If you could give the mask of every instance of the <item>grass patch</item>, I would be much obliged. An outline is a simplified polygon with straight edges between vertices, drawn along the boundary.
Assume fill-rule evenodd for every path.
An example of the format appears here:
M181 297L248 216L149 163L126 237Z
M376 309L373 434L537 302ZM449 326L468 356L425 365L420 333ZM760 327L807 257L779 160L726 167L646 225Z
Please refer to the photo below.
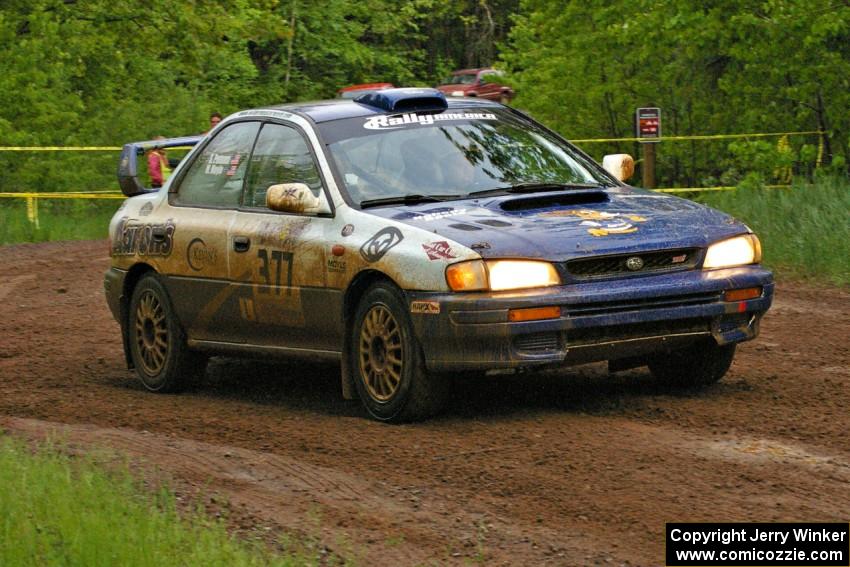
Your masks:
M814 183L796 184L790 189L741 188L733 192L706 195L698 198L701 202L729 213L748 224L761 239L765 264L781 273L797 278L814 279L840 285L850 284L850 216L850 180L843 178L825 178Z
M38 227L29 221L25 201L21 199L0 199L0 245L27 242L39 242L64 240L102 239L108 237L108 223L122 201L118 200L42 200L38 202Z
M177 513L174 496L164 490L155 495L148 494L128 472L107 473L90 458L71 458L47 444L33 451L21 443L0 435L0 565L11 567L36 565L123 566L160 566L164 565L203 566L282 566L316 564L303 557L275 555L260 543L252 544L230 537L221 522L212 520L199 511L188 518Z

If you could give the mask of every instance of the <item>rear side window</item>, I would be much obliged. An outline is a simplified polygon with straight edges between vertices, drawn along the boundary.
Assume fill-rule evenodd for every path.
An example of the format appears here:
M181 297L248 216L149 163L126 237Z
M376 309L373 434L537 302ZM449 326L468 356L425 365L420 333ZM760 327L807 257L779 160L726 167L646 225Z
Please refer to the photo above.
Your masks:
M302 183L307 185L318 198L322 185L318 170L307 142L298 130L292 127L276 124L265 124L261 132L251 158L244 202L244 207L265 208L265 198L268 188L273 185L287 183Z
M244 122L230 125L221 130L194 161L182 181L178 190L177 203L185 205L194 205L220 207L238 207L252 147L260 126L259 122Z

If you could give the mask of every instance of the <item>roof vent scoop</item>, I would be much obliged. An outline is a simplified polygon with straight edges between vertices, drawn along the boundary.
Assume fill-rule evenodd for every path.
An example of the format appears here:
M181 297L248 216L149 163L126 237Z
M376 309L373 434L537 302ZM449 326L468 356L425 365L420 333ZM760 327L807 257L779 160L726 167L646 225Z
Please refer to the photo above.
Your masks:
M447 109L448 105L445 95L436 89L428 88L394 88L366 94L356 98L354 102L386 111L400 113L405 112L428 111L441 111Z

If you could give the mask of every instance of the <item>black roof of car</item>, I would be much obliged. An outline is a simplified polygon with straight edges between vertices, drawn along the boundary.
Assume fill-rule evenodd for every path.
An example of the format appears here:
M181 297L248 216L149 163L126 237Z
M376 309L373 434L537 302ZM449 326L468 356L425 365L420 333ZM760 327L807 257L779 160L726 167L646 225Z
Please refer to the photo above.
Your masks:
M294 103L266 107L257 110L272 110L285 111L304 115L317 123L325 122L334 120L385 114L398 114L400 112L388 111L351 100L339 99L321 101ZM447 98L448 106L447 110L465 108L463 109L478 108L482 109L489 108L497 108L503 106L498 103L481 99L471 98L457 99Z

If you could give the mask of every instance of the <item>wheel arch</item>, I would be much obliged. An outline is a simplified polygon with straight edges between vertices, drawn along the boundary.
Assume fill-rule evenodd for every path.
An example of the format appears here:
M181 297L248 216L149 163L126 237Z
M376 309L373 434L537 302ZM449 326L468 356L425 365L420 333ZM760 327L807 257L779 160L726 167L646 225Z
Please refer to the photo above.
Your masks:
M351 281L345 291L342 308L343 334L343 342L341 366L341 386L344 399L356 399L356 391L354 383L353 370L350 365L350 344L351 328L354 312L360 300L368 289L377 282L384 282L396 287L403 295L403 289L390 276L378 270L368 269L360 272Z
M122 334L122 340L126 364L128 369L132 369L135 367L130 354L128 324L129 326L129 306L131 297L136 285L145 274L156 271L153 267L145 263L137 263L132 266L125 276L123 283L120 301L120 322Z

